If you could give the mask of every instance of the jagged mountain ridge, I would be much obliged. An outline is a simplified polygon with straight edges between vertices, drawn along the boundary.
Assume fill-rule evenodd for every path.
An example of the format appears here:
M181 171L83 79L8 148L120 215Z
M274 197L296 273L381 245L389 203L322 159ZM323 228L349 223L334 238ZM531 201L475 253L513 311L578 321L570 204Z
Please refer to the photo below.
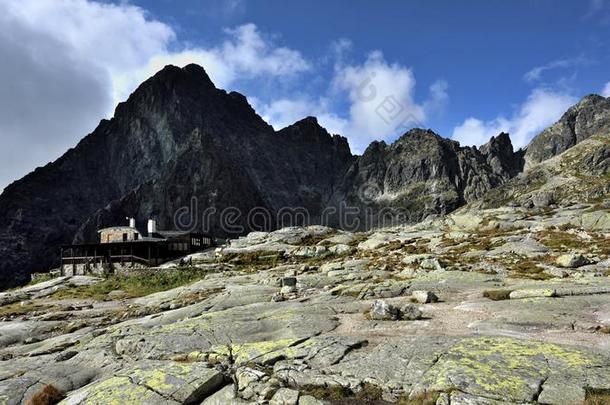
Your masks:
M134 216L141 225L149 216L157 218L162 229L174 227L174 213L181 207L191 207L193 196L197 203L193 211L194 227L201 227L200 217L210 206L216 210L209 218L208 230L221 235L219 212L233 206L243 214L234 225L236 234L257 228L244 215L255 207L263 208L273 219L282 207L303 207L311 214L310 222L318 222L327 209L343 204L372 210L374 217L386 207L406 210L413 222L431 214L443 214L479 197L517 174L523 167L522 151L514 152L507 135L500 135L481 148L465 147L425 130L411 130L391 145L375 141L362 156L352 156L346 139L337 135L332 136L311 116L277 132L256 114L242 94L216 89L203 69L195 64L181 68L168 66L140 86L127 101L117 107L114 118L102 121L96 130L58 160L30 174L6 188L0 199L0 252L3 258L0 268L0 289L25 282L32 271L44 271L57 263L58 245L94 238L96 228L121 222L127 215ZM336 214L326 218L328 225L342 226ZM373 189L373 195L363 195L362 189Z
M610 99L591 93L582 99L562 116L558 122L546 129L531 141L527 148L525 155L525 165L526 169L536 164L559 154L594 135L606 133L610 130Z

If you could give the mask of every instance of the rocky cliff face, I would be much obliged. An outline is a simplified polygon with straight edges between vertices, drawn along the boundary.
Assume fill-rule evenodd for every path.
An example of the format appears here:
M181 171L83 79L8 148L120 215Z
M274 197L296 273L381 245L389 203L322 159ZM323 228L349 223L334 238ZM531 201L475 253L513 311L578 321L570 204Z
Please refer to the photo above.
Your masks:
M530 168L536 164L559 154L588 138L594 135L606 132L610 129L610 99L597 95L588 95L566 112L558 122L545 130L531 141L527 148L525 156L525 168Z
M345 138L331 135L311 116L277 132L259 117L241 94L216 89L201 66L191 65L181 68L168 66L140 86L125 103L119 104L113 119L102 121L96 130L58 160L10 185L0 197L0 289L26 282L31 271L43 271L58 264L59 245L96 239L95 231L102 226L121 223L126 216L135 216L140 227L149 216L157 218L161 228L203 229L219 235L230 235L306 222L361 229L380 225L388 209L400 211L399 221L416 221L428 215L446 213L499 185L520 171L519 152L514 153L507 135L501 135L479 149L462 147L429 131L412 130L390 145L374 142L361 157L352 156ZM368 220L353 224L341 207L357 208L356 218ZM303 210L307 216L296 215L291 209ZM393 211L390 216L394 223L397 217Z
M479 149L471 147L462 147L456 142L443 138L429 130L412 129L391 145L381 142L375 142L353 163L345 177L342 191L342 198L353 206L361 207L360 222L365 221L363 228L371 226L383 226L400 222L416 222L430 215L445 214L470 201L479 198L492 188L515 176L520 171L519 162L521 152L514 153L510 140L506 134L501 135Z

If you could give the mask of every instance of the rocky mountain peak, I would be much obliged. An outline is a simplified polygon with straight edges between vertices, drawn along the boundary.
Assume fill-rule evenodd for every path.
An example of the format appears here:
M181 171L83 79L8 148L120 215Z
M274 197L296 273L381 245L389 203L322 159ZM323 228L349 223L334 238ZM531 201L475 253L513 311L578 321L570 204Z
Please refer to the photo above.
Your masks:
M491 138L489 142L481 146L479 150L484 156L494 172L506 179L514 177L523 170L523 157L524 153L521 149L515 153L509 134L503 132L498 135Z
M559 154L590 137L601 132L610 130L610 99L591 93L583 98L563 115L557 123L546 129L533 139L527 147L525 155L525 169L529 168L536 164Z
M171 88L175 88L175 86L186 82L192 86L197 86L206 87L212 89L216 88L205 70L202 66L195 64L188 64L182 68L172 65L167 65L148 80L152 82L162 83ZM149 81L147 81L142 84L145 84Z
M447 141L447 139L440 136L430 129L416 128L412 128L406 132L395 141L394 144L410 143L429 142L431 141L436 142L440 142Z

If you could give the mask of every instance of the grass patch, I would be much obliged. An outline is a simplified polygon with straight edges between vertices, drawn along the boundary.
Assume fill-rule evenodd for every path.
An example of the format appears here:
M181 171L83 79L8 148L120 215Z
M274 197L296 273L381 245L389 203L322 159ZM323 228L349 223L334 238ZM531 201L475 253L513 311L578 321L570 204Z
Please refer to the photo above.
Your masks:
M333 401L340 401L352 397L353 395L352 391L345 387L337 385L329 386L325 386L305 385L299 387L300 395L310 395L318 399Z
M586 389L585 402L584 400L583 405L606 405L610 404L610 390L605 390Z
M497 289L495 290L487 290L483 292L483 297L488 298L494 301L506 300L510 299L510 294L512 290L501 289Z
M300 395L310 395L318 399L328 401L336 405L369 404L387 404L387 402L382 400L382 389L370 383L364 383L361 390L355 394L348 388L336 385L332 386L318 386L308 385L299 387Z
M550 249L563 251L564 250L579 249L583 247L583 241L575 235L570 233L559 231L546 231L538 234L540 242Z
M525 259L518 262L511 267L512 272L512 276L516 278L525 278L535 280L547 280L553 278L551 275L544 273L544 269L537 266L535 262L530 259Z
M107 294L111 291L116 290L121 290L125 292L125 298L132 298L139 297L162 291L169 290L201 279L210 272L195 268L184 267L165 271L152 271L140 272L129 275L111 275L105 279L94 285L66 288L55 293L51 297L55 299L80 299L91 298L99 300L108 300Z
M361 391L356 394L356 400L363 402L368 402L380 400L382 397L382 391L379 387L369 383L365 382Z
M49 308L48 306L44 305L37 304L32 301L24 301L24 303L18 302L0 307L0 317L10 317L24 315L32 312L33 311L39 311L43 310L47 311Z
M46 281L49 281L58 277L59 277L59 275L50 273L45 273L43 274L39 274L28 283L27 286L35 285Z
M274 266L281 262L285 261L280 255L276 254L266 254L259 252L253 252L249 253L233 254L228 254L219 259L219 262L224 263L230 263L240 265L270 265Z

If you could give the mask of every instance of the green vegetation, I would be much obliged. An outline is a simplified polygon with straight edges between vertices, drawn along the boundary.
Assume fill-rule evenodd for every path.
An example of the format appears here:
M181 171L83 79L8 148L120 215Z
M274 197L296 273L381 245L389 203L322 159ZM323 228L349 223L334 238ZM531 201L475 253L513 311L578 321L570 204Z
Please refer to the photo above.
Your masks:
M326 400L336 404L384 404L388 403L382 400L382 390L377 386L370 383L364 383L361 390L355 394L349 389L338 385L330 386L314 386L310 385L301 387L298 388L302 395L310 395L318 399Z
M52 295L52 298L58 299L85 298L92 298L100 300L108 300L107 294L114 290L121 290L125 292L125 298L131 298L144 296L157 292L164 291L194 282L205 277L209 272L196 268L186 267L162 271L150 271L140 272L129 275L111 275L97 284L86 286L72 287L59 291Z
M344 400L353 396L353 393L347 388L339 385L327 386L305 385L298 388L302 395L310 395L318 399L322 399L332 401L339 401Z
M579 249L583 247L583 241L575 235L571 233L559 231L546 231L538 234L539 239L541 243L550 248L554 250L564 251L572 249Z
M550 274L544 273L544 269L537 266L535 262L530 259L524 259L512 265L511 269L512 273L511 275L516 278L525 278L535 280L547 280L553 278Z
M25 301L23 302L18 302L0 307L0 317L9 316L7 317L23 315L33 312L31 311L39 311L43 310L48 311L50 307L43 305L34 303L33 301Z
M43 282L51 280L58 277L57 275L50 273L45 273L47 274L43 274L39 275L28 283L27 286L35 285Z

